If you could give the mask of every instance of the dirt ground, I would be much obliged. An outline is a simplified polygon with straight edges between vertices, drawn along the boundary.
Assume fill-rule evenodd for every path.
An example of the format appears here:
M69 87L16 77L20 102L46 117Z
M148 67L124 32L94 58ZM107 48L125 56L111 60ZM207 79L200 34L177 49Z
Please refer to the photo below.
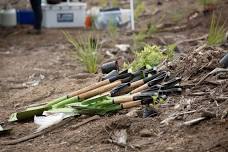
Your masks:
M168 99L167 103L158 108L159 114L158 116L147 118L141 118L140 113L138 117L133 117L126 116L127 110L114 115L102 117L77 128L73 127L86 118L79 117L66 124L62 127L43 135L25 142L10 146L1 145L0 151L5 152L18 151L16 152L29 151L79 151L88 152L92 151L96 152L117 151L142 151L146 152L157 151L171 151L176 152L189 151L228 152L228 119L224 117L224 113L228 111L228 105L227 100L218 101L212 98L212 94L217 96L224 95L228 95L228 76L225 75L221 84L206 83L199 86L187 87L183 94L172 97ZM19 26L15 28L0 28L0 122L6 122L10 114L32 104L36 103L45 102L93 83L100 78L100 74L90 74L86 72L82 64L76 60L72 51L72 47L66 40L62 32L64 30L69 32L76 37L80 35L87 35L90 31L83 29L44 29L43 35L28 35L27 30L32 27L26 26ZM165 23L176 22L170 27L185 25L189 25L185 28L180 30L167 30L156 33L145 39L147 43L161 45L170 44L193 38L199 37L207 33L210 16L204 16L201 12L194 20L188 20L189 14L202 11L196 1L192 0L187 1L177 0L164 0L161 6L157 7L156 2L145 1L146 7L144 14L138 20L136 26L138 31L143 31L149 22L157 23L160 17L166 14L163 20L158 22ZM179 45L176 54L181 57L175 60L169 68L171 72L184 78L183 84L193 84L199 81L201 77L212 70L227 50L226 46L212 48L208 47L199 52L194 52L195 49L203 44L204 40L200 41L188 42ZM37 127L31 122L26 122L10 124L5 124L13 129L9 135L1 136L0 141L4 141L16 139L27 135L34 132ZM108 142L111 134L115 129L126 129L128 134L127 145L124 147ZM216 117L203 121L198 124L191 126L182 126L183 122L191 119L198 118L201 114L201 109L209 109L216 114ZM105 57L102 62L112 59L106 54L106 50L113 50L114 45L106 32L95 31L103 36L104 44L101 52ZM192 111L197 109L197 113L182 115L166 124L161 124L161 122L172 114L178 112ZM115 42L132 44L132 33L121 30L121 35ZM168 13L174 6L178 13L182 12L184 15L178 22ZM132 53L119 53L114 57L122 60L127 59L132 60ZM226 0L216 9L221 10L222 17L228 14L228 10L222 9L228 7ZM158 7L159 12L154 15L152 10ZM211 81L217 82L218 77L213 77ZM96 3L91 0L90 5ZM203 93L199 95L193 93ZM208 63L217 63L212 65ZM145 136L143 132L147 133Z

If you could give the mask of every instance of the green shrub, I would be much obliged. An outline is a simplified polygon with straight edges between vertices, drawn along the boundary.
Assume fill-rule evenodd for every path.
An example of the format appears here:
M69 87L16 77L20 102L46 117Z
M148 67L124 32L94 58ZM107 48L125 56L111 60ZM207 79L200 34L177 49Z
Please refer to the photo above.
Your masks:
M134 71L144 66L148 66L147 65L154 67L152 66L156 66L160 63L165 59L167 59L171 60L173 58L174 50L176 46L172 45L170 45L166 47L163 49L161 49L161 47L155 45L151 46L150 45L146 45L142 51L138 52L135 53L135 57L134 61L130 64L128 68L129 68L133 71Z

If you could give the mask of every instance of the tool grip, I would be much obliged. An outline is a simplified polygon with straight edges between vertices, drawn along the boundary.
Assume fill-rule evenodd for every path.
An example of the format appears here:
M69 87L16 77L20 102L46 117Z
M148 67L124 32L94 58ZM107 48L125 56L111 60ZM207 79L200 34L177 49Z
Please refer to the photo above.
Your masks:
M101 81L92 85L86 87L71 93L67 96L71 97L76 96L78 95L89 91L95 89L109 84L111 82L108 80L103 80L105 81Z
M134 107L141 105L141 101L139 100L137 101L132 101L121 104L122 108L125 109L131 108Z
M131 91L132 94L136 93L149 88L148 85L149 84L145 84Z
M114 103L122 103L130 101L133 101L133 96L132 96L126 95L128 96L124 96L114 97L113 102Z
M113 88L121 84L121 81L119 80L117 81L116 81L107 85L103 86L93 90L83 93L77 96L79 96L79 99L87 99L96 95L101 94L105 92L109 91Z

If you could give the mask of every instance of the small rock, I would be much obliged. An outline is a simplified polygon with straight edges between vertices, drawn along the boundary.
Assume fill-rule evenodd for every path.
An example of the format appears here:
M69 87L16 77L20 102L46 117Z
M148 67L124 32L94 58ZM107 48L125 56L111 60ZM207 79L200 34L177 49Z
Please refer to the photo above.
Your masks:
M125 146L127 143L127 139L128 135L127 134L127 130L125 129L121 129L119 130L115 130L111 138L112 142L116 143L121 146Z
M128 50L130 47L130 45L128 44L116 44L115 47L124 52Z
M137 109L133 109L127 113L126 116L133 117L137 117L138 115L138 110Z
M166 150L167 152L171 151L170 152L174 150L174 148L172 147L167 147Z

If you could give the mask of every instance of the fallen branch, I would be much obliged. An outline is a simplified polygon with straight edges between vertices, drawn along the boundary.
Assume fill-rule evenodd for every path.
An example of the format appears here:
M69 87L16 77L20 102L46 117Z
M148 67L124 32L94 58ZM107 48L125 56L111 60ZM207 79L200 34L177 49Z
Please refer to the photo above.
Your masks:
M218 80L214 81L206 80L203 82L208 83L214 85L221 85L228 81L228 80Z
M188 42L192 42L202 40L207 38L208 36L208 34L206 34L202 36L197 38L189 39L183 40L176 43L176 45L180 45L180 44Z
M68 118L59 123L39 132L33 133L29 135L22 137L18 139L13 140L5 141L0 142L0 145L14 145L30 140L38 137L44 134L46 134L56 129L61 127L62 126L63 126L73 120L75 119L72 117L70 118ZM91 121L95 120L99 118L99 116L96 116L89 118L81 122L74 126L74 128L77 128L85 124L86 124Z
M179 116L186 114L189 114L197 112L199 110L191 110L193 111L188 111L179 113L175 113L171 115L167 118L160 122L162 124L168 124L169 122L170 121L175 119Z
M216 114L208 111L203 110L205 111L202 111L201 117L194 119L193 119L189 121L184 122L183 125L189 126L194 125L204 120L209 119L216 117Z
M210 76L216 74L224 72L228 72L228 69L220 68L215 68L215 69L203 77L196 85L199 85L200 84Z
M183 125L191 126L192 125L199 123L201 121L206 119L206 117L201 117L188 121L184 122Z
M215 100L219 101L223 101L228 100L228 96L218 96L220 97L215 97Z
M197 96L210 95L210 93L208 92L196 92L194 93L190 93L189 96Z
M172 25L171 23L171 27L167 27L167 26L166 24L162 24L157 27L160 33L161 32L178 32L183 31L188 28L188 29L192 29L200 25L200 23L188 24L190 23L186 23L182 25L178 25L172 26Z
M195 50L194 50L193 54L195 52L198 52L207 47L207 44L205 44L199 47Z

